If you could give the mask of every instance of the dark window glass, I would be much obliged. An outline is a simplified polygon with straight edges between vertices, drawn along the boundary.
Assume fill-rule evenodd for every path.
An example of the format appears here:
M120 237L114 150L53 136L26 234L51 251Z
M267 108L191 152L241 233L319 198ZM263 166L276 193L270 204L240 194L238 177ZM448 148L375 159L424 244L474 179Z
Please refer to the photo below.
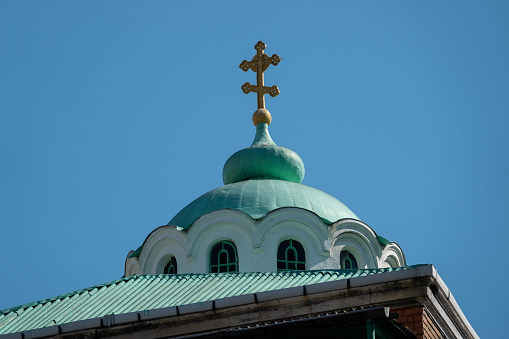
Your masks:
M171 258L166 265L163 272L165 274L177 274L177 262L175 257L171 257Z
M289 239L291 240L286 240L280 243L277 253L277 267L278 271L286 271L301 270L305 270L305 251L301 243L295 240Z
M340 256L341 269L358 269L358 266L355 258L350 252L346 251L341 251Z
M211 273L228 272L238 272L238 261L237 252L236 248L234 244L228 241L222 241L215 244L212 248L210 252L210 261L209 270Z

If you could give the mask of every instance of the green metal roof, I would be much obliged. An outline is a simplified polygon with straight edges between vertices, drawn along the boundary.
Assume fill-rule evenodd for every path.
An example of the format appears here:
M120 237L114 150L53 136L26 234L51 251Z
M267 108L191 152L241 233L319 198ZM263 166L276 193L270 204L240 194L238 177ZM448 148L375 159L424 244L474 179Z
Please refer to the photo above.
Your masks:
M239 273L159 275L132 276L51 298L0 311L0 334L13 333L83 320L96 318L111 314L120 314L189 304L248 294L277 290L293 287L316 284L384 273L412 269L417 266L409 266L400 268L345 270Z
M327 193L305 185L283 180L261 179L253 179L230 184L217 188L203 195L189 204L170 220L169 225L179 226L187 230L197 219L206 214L218 210L231 209L240 211L245 213L254 219L260 219L270 212L280 208L289 207L300 208L314 213L326 223L331 224L341 219L349 218L359 220L353 212L341 202Z

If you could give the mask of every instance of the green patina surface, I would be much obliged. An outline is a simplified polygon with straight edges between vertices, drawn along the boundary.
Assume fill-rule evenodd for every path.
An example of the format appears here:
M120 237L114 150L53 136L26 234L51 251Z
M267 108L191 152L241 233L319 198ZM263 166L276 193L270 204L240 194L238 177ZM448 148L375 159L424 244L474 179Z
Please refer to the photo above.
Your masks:
M316 214L327 224L331 224L339 220L349 218L359 220L355 214L339 200L315 188L284 180L259 179L257 180L248 180L230 184L217 188L203 195L189 204L170 220L169 225L179 226L186 230L199 218L208 213L219 210L230 209L241 211L254 219L261 219L270 212L280 208L291 207L303 209Z
M256 134L252 145L233 154L226 162L223 169L223 183L229 184L255 178L279 179L299 183L303 180L305 172L304 164L298 154L291 150L277 145L272 140L268 131L268 126L265 122L257 125Z
M377 235L377 237L380 243L385 246L391 244L391 242L385 238L381 236ZM141 253L141 248L140 251Z
M420 265L399 268L340 270L239 273L156 275L132 276L47 299L0 311L0 335L100 317L110 314L119 314L188 304L247 294L281 289L379 274L395 271L413 269Z
M143 245L140 246L132 253L128 256L129 258L138 257L141 253Z

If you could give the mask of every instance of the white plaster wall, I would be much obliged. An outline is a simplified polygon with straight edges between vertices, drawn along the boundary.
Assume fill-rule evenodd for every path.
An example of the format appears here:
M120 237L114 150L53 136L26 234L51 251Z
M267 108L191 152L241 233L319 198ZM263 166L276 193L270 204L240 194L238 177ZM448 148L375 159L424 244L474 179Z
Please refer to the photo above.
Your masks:
M126 258L125 272L126 276L137 274L160 274L171 256L177 257L178 273L208 273L210 248L217 242L227 240L235 243L238 253L240 272L277 271L277 247L283 240L293 239L299 241L304 247L306 254L306 269L340 269L339 257L342 250L347 250L354 255L360 268L374 268L404 266L406 264L403 253L398 245L393 243L384 247L378 240L375 232L367 225L359 221L347 219L329 226L313 213L298 208L281 208L270 213L265 217L257 221L242 212L231 210L221 210L204 215L193 224L188 231L179 230L174 226L162 226L153 231L145 241L139 258Z

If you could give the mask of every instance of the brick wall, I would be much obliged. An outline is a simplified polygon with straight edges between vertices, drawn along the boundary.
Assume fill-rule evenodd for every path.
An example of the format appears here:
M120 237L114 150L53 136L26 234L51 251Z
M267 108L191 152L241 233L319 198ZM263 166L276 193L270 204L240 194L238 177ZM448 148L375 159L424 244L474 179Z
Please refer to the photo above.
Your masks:
M412 330L416 335L418 339L447 339L440 330L432 318L424 307L420 306L413 306L411 307L407 307L391 309L392 312L396 312L399 314L399 318L395 320L405 326Z

